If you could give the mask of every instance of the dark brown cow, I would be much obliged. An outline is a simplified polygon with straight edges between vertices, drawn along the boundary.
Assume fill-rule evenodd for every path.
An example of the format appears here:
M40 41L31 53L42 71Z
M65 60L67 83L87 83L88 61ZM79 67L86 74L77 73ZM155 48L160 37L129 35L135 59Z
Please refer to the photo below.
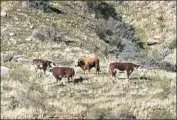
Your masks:
M93 58L86 57L84 58L80 58L77 62L75 66L79 66L80 67L84 70L84 75L85 73L85 72L87 69L89 73L91 69L93 67L97 68L96 69L96 73L99 74L100 69L99 62L99 58L95 58L97 57Z
M75 72L73 68L65 67L53 67L55 68L51 69L51 71L56 79L57 84L60 79L60 82L63 77L66 78L67 77L68 78L68 82L70 82L70 77L74 83L74 80Z
M53 62L47 60L39 59L33 59L32 64L33 65L34 65L36 73L38 69L41 70L42 69L45 75L46 70L52 67L56 66L57 65Z
M130 75L134 70L135 67L136 69L141 65L137 65L132 63L125 63L113 62L115 63L110 63L109 66L109 72L111 72L112 77L115 77L116 79L116 71L118 70L122 71L126 70L127 74L127 76L128 80Z

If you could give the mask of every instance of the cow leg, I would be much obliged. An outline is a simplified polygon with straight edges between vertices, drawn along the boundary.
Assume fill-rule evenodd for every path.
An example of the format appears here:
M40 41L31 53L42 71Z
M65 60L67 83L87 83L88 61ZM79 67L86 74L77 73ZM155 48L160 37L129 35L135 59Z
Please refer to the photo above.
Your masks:
M96 70L96 74L99 74L100 69L99 65L97 65L95 66Z
M46 71L47 70L43 69L44 75L46 75Z
M68 77L68 83L70 83L70 77Z
M90 73L90 67L87 67L88 73L89 75Z
M57 83L59 86L60 84L60 83L58 84L58 82L59 80L61 82L62 78L58 78L58 79Z
M58 84L58 81L62 79L61 78L55 77L56 79L56 84Z
M38 69L36 66L35 69L36 74Z
M130 70L129 73L129 75L134 71L132 70Z
M116 80L116 71L112 71L112 78L115 78L113 79L112 80L114 84Z
M130 74L131 74L129 70L127 70L127 77L129 81L129 78Z
M72 76L71 78L74 84L74 77Z

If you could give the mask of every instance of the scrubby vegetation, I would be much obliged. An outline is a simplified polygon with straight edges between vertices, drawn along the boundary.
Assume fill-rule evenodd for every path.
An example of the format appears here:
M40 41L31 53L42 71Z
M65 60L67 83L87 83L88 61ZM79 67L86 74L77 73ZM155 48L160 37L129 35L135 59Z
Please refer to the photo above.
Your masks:
M52 1L46 0L34 1L30 0L28 1L1 1L1 10L7 12L7 16L1 18L1 58L2 56L1 65L10 69L8 75L1 76L1 119L47 119L51 118L66 119L147 119L176 119L176 37L175 35L176 31L175 27L176 21L176 2L172 1L84 1ZM31 61L35 58L40 58L54 61L59 66L66 66L73 67L76 72L76 81L69 83L63 78L60 85L55 84L56 80L48 70L45 76L40 70L36 73L31 65ZM110 76L107 72L107 68L109 63L116 60L123 62L132 62L140 65L140 70L132 73L129 82L126 78L126 73L118 71L116 83L113 84ZM74 63L79 57L91 57L95 56L100 58L101 73L98 75L94 74L95 70L93 67L90 74L83 74L81 68L74 67ZM23 55L26 60L11 60L18 55ZM156 44L149 46L147 41L158 42Z

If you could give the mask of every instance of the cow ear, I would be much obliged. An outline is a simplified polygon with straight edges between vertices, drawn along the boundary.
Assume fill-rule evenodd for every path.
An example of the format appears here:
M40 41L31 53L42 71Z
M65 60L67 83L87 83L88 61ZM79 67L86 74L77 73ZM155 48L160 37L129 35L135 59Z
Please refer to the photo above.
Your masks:
M82 65L86 65L85 64L84 60L79 59L78 64Z

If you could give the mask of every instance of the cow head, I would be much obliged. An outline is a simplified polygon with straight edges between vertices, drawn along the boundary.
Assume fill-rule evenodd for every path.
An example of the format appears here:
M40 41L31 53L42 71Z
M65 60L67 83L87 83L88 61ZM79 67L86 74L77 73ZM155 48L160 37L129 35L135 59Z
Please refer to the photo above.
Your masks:
M56 67L56 63L54 62L48 61L48 67L49 71L52 71L53 68Z
M141 65L136 65L135 67L137 70L140 66Z
M141 71L140 66L141 65L135 65L135 70L137 71Z
M75 66L83 67L81 66L85 65L85 63L83 59L79 59L75 64Z

